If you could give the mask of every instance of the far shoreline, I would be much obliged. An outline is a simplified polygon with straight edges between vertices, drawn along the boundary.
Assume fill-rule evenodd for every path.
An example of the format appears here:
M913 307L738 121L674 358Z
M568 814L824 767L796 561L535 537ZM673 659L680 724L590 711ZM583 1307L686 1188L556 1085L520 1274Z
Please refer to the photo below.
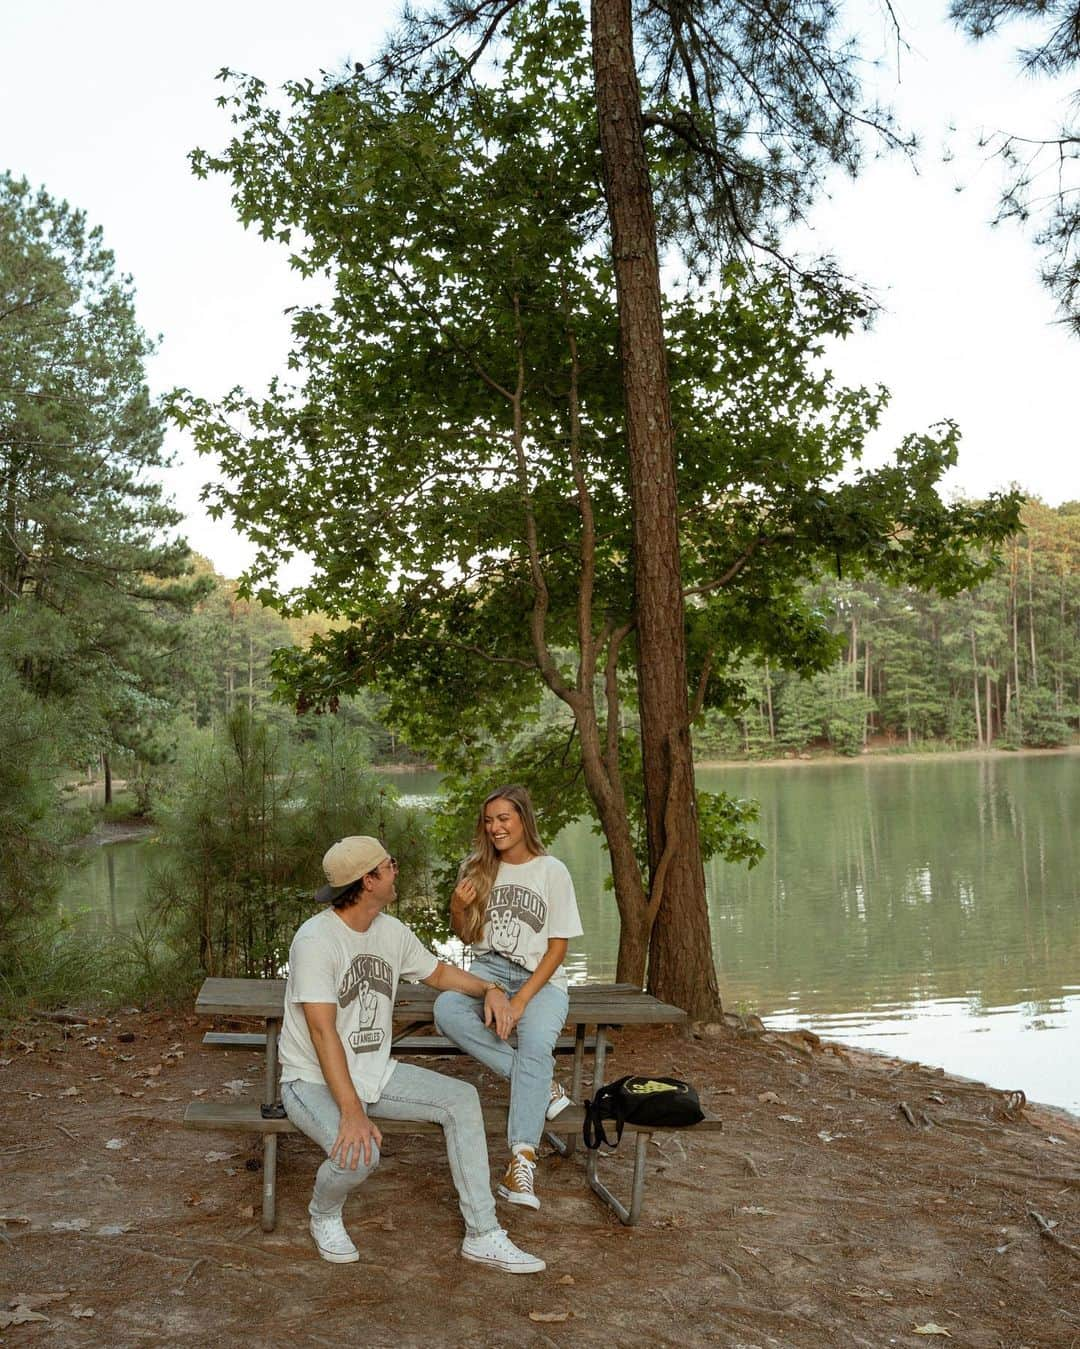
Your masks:
M736 767L793 768L841 764L894 763L1060 757L1080 754L1080 744L1049 748L1026 747L1014 750L996 748L924 750L905 750L901 748L886 748L870 749L851 756L826 752L820 753L758 759L748 758L696 759L693 767L713 769Z

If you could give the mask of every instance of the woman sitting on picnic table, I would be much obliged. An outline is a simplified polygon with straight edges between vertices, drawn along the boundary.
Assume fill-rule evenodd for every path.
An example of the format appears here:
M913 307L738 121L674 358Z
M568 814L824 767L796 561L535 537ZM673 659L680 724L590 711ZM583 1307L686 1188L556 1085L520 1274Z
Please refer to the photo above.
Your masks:
M564 961L569 939L583 934L571 876L563 863L546 852L539 836L532 803L525 787L511 784L490 793L481 806L472 850L461 866L451 901L451 923L458 936L473 949L472 974L503 986L510 1000L489 1028L476 1001L451 990L440 994L433 1007L437 1028L458 1046L510 1082L508 1126L509 1161L497 1194L510 1203L539 1209L534 1182L536 1155L544 1124L572 1102L563 1087L553 1079L555 1044L567 1017L569 1002ZM507 1042L512 1031L518 1035L516 1048Z

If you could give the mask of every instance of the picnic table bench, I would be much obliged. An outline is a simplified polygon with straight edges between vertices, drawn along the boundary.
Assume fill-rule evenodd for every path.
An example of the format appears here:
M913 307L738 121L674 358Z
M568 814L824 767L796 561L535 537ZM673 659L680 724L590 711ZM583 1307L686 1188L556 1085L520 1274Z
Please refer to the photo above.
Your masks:
M278 1101L277 1039L283 1013L285 980L208 978L196 997L195 1012L212 1017L248 1017L264 1020L265 1031L226 1040L233 1033L209 1032L209 1045L264 1048L263 1101L194 1101L185 1110L184 1125L199 1130L256 1132L263 1136L263 1181L262 1230L271 1231L275 1225L277 1136L296 1131L290 1120L264 1112ZM570 1094L575 1102L547 1125L547 1138L564 1156L572 1153L583 1123L581 1100L587 1050L592 1053L592 1092L603 1084L609 1027L631 1024L682 1024L687 1013L627 984L571 985L567 1025L573 1027L573 1063ZM393 1020L406 1023L393 1037L394 1054L408 1057L414 1040L420 1052L458 1053L458 1048L443 1036L415 1036L415 1031L432 1023L432 1006L438 991L423 984L399 984ZM628 1226L637 1223L643 1201L647 1142L655 1130L627 1125L625 1130L635 1138L634 1166L629 1206L617 1199L597 1175L598 1150L587 1151L585 1166L589 1186ZM382 1133L423 1134L442 1130L433 1123L379 1119ZM483 1107L487 1133L506 1133L506 1108L492 1105ZM694 1127L714 1131L722 1127L719 1120L706 1119ZM595 1036L585 1034L590 1026L595 1028Z

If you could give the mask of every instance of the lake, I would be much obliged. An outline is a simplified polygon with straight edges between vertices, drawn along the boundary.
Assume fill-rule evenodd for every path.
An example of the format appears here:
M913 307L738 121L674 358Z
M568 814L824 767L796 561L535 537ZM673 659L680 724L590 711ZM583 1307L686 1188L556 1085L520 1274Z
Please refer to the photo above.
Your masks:
M850 1044L925 1062L1080 1113L1080 850L1074 839L1080 815L1080 752L1064 754L871 758L765 766L728 765L699 768L699 785L757 798L762 806L757 831L768 852L754 871L714 861L707 868L714 951L725 1006L759 1013L773 1029L801 1026ZM586 935L574 943L567 963L573 979L613 979L618 927L613 897L604 888L606 857L599 839L581 822L564 831L550 846L574 873ZM145 868L153 842L99 848L68 886L61 903L95 925L125 928L139 912ZM421 802L438 791L438 775L410 772L389 778L399 792Z

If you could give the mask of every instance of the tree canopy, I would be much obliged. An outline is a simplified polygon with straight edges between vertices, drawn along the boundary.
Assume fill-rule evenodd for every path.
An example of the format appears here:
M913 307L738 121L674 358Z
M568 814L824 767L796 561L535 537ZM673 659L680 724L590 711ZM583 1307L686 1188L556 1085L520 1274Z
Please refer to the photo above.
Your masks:
M1057 300L1063 317L1075 333L1080 333L1080 124L1077 120L1078 99L1075 95L1062 103L1066 111L1059 126L1034 136L1004 129L987 138L988 149L1003 161L1007 177L996 218L1034 224L1036 245L1043 251L1042 279ZM1017 50L1020 68L1026 75L1054 77L1069 74L1080 64L1080 8L1075 0L951 0L949 15L971 38L981 41L1015 21L1025 22L1025 44Z
M529 724L545 686L568 706L574 734L560 749L564 792L581 777L609 841L622 922L621 977L639 977L663 887L647 895L626 780L633 753L622 733L622 698L633 677L636 603L624 412L617 359L617 316L588 62L576 5L548 14L542 61L531 28L512 48L498 78L448 100L427 84L396 89L364 75L288 85L284 109L258 79L233 77L224 99L238 130L222 154L196 153L196 171L228 175L241 219L287 245L298 270L330 277L333 298L294 313L293 381L275 380L263 396L235 390L218 406L181 394L173 410L229 475L212 497L260 547L245 584L286 611L318 608L349 622L279 664L302 704L322 706L373 680L390 694L389 717L458 770L473 765L486 736ZM955 427L909 437L885 469L859 469L864 439L879 418L885 391L839 388L820 362L823 339L848 332L858 303L778 275L754 280L735 268L716 286L671 296L665 313L682 498L679 521L690 682L696 706L738 704L742 655L758 650L797 670L822 669L835 649L825 618L807 605L799 580L823 566L956 590L988 566L973 545L1005 536L1015 523L1015 499L945 507L934 486L955 456ZM313 557L313 579L291 595L273 595L276 566L299 550ZM721 801L712 842L748 854L738 811Z
M0 657L29 693L49 706L52 725L71 758L86 760L137 737L161 705L172 633L170 620L198 593L183 577L188 565L187 545L174 534L181 515L164 500L157 471L162 465L163 416L148 394L144 363L153 347L135 319L132 281L117 273L113 256L83 213L8 175L0 176L0 502Z

